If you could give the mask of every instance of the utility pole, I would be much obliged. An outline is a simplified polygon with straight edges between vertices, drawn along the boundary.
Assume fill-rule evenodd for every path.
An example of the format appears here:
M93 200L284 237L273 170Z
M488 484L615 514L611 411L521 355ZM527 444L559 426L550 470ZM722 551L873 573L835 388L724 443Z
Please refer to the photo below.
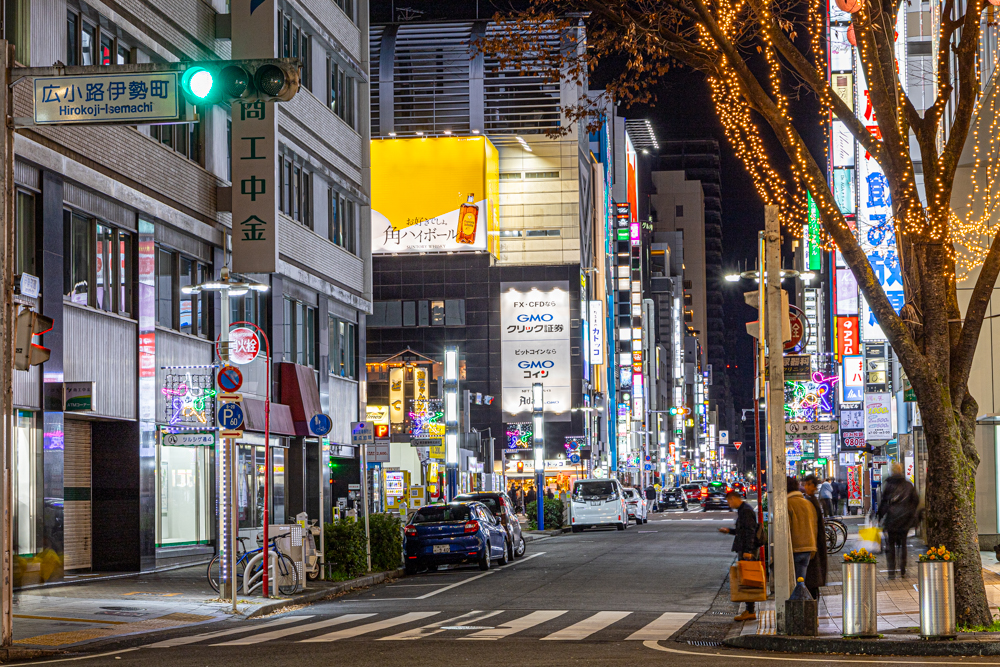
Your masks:
M765 255L764 270L766 277L766 332L768 376L767 413L770 451L769 472L770 504L769 509L774 539L774 582L776 623L779 634L784 632L784 605L790 594L791 574L791 552L787 510L787 495L785 481L786 463L784 413L783 337L781 319L783 315L781 287L781 243L779 210L777 206L766 206L765 211Z
M0 39L0 70L3 74L3 93L0 97L2 108L0 115L4 123L2 146L3 174L3 194L4 242L2 264L4 307L2 374L3 458L2 499L2 555L2 590L0 594L0 614L2 618L2 645L8 647L12 645L12 519L13 497L12 488L13 444L13 368L15 304L13 300L14 272L13 260L15 235L14 214L14 191L13 174L14 164L13 87L11 83L11 67L14 61L14 46Z

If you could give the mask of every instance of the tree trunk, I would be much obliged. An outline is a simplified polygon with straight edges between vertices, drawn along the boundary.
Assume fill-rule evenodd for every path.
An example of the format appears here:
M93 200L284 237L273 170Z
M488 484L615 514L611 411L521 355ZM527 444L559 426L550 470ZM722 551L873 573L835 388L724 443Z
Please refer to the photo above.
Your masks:
M975 508L975 477L979 459L975 444L975 417L977 409L974 399L967 395L962 412L954 411L949 415L943 410L921 410L927 444L928 461L925 494L925 515L928 547L944 545L955 554L957 621L959 626L988 626L992 621L982 573ZM936 389L940 395L948 396L948 388L944 383Z

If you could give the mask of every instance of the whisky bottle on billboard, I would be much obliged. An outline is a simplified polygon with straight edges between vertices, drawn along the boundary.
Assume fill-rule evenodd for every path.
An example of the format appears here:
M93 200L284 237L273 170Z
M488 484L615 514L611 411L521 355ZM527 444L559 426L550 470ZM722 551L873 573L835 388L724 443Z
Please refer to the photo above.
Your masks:
M478 207L474 202L474 192L468 196L467 203L461 205L459 212L458 229L456 240L457 243L472 244L475 242L479 211Z

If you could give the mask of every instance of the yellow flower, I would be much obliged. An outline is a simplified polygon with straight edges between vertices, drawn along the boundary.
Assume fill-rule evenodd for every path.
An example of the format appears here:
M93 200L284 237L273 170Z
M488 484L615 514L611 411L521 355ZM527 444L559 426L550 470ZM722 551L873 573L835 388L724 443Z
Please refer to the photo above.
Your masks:
M945 554L943 557L944 560L950 560L950 554Z
M930 560L936 560L937 556L932 554L930 557Z

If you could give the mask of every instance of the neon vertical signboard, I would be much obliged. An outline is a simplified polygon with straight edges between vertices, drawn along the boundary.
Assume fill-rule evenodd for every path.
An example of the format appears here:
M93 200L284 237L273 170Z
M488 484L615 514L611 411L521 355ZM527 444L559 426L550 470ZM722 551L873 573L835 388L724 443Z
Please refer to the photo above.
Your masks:
M842 402L861 402L864 398L864 386L865 382L864 371L864 357L861 355L852 355L843 357L842 368Z
M590 363L596 365L604 364L604 319L603 302L599 300L591 300L589 303L589 314L590 336L589 348L590 356Z

